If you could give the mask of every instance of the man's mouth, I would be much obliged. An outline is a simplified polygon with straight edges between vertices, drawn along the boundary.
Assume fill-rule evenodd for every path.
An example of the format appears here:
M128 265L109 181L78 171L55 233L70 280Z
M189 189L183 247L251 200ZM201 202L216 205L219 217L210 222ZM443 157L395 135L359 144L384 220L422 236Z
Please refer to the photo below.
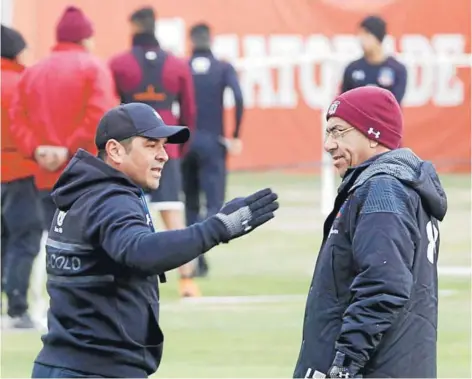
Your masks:
M155 167L157 168L152 168L151 170L155 175L155 176L159 177L161 176L162 168L163 167Z
M333 161L333 165L335 166L339 164L344 157L340 155L337 155L332 157Z

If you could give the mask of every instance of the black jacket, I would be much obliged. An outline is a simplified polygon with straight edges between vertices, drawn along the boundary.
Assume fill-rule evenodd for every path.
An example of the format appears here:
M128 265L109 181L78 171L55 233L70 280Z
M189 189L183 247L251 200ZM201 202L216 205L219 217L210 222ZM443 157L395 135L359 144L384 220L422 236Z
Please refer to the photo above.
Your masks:
M347 364L359 369L363 377L436 377L436 356L438 293L437 264L439 245L438 220L443 220L447 209L446 197L434 168L429 162L422 161L408 149L398 149L378 156L348 172L340 186L333 211L325 221L323 242L318 257L306 305L301 349L293 377L312 377L316 371L326 374L333 361L336 349L349 357Z
M194 83L196 104L197 106L197 116L196 129L197 135L202 134L212 136L216 138L224 136L224 93L226 88L230 88L233 93L235 104L235 128L232 134L234 138L239 138L240 130L244 109L243 97L237 74L233 66L229 63L215 58L213 54L210 50L194 51L189 61Z
M159 299L157 275L178 267L218 244L225 232L223 224L214 218L182 230L153 233L152 224L141 190L124 175L83 150L79 150L64 171L53 190L52 197L58 208L52 224L47 245L47 288L50 298L50 308L48 314L48 333L42 337L44 347L35 361L41 363L111 377L145 377L155 372L161 360L163 335L159 327Z

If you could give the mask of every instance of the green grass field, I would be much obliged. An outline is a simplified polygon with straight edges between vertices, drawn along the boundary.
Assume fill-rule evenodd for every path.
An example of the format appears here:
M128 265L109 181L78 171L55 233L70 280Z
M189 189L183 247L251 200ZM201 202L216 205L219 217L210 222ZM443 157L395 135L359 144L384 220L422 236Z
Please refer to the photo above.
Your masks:
M235 173L230 177L229 190L231 196L248 194L261 187L270 186L279 192L281 206L277 218L269 224L246 237L215 249L208 254L211 270L210 277L199 281L205 297L196 301L178 299L177 292L177 277L174 272L169 275L169 282L161 287L161 322L166 338L163 361L156 377L273 378L291 377L299 349L304 303L321 238L323 218L319 211L319 181L312 175L273 172L252 174ZM470 276L449 275L440 276L440 318L438 358L440 377L471 377L470 355L471 299ZM459 267L470 268L471 252L470 176L443 176L443 180L449 199L449 212L441 226L441 249L439 257L439 267ZM26 377L30 375L32 363L41 346L40 334L31 332L7 332L2 333L2 377Z

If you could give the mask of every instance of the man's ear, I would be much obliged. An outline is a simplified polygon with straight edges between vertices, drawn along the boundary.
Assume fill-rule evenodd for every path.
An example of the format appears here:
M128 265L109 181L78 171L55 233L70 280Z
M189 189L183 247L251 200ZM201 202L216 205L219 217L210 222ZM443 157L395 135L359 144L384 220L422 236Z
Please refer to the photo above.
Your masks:
M126 152L124 148L118 141L114 139L111 139L106 142L105 150L107 154L108 159L109 159L116 164L121 164L123 161L124 156Z
M377 141L369 140L370 147L372 148L376 148L379 144Z

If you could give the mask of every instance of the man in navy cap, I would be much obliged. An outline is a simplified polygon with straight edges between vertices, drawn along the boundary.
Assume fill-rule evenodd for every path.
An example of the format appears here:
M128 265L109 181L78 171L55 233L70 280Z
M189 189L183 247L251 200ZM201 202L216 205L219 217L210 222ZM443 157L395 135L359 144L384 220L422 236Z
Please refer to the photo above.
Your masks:
M440 239L438 224L445 216L447 209L447 198L432 163L422 160L409 149L399 148L403 132L403 120L400 107L390 91L375 87L361 87L342 94L335 99L328 110L325 149L333 157L334 165L343 179L331 213L325 221L323 239L307 300L300 353L294 374L298 378L349 378L358 377L381 378L435 378L438 305L438 289L437 266Z
M186 127L167 126L153 107L140 103L130 103L110 109L100 121L95 139L99 157L94 156L84 150L79 150L61 175L52 192L52 198L57 207L47 243L47 287L50 298L50 309L48 315L48 333L42 338L44 346L36 359L32 377L74 377L96 375L108 377L147 377L159 368L163 344L163 335L159 326L158 275L161 283L165 281L165 272L176 268L194 259L215 246L246 234L273 218L278 205L277 195L269 189L263 189L247 197L239 197L229 202L214 216L184 229L155 233L143 191L158 189L162 170L168 158L165 144L184 144L191 135Z
M393 57L386 55L383 49L382 44L387 31L386 27L386 22L381 18L377 16L368 16L360 23L358 36L364 53L363 57L350 63L346 68L343 76L341 93L352 89L364 86L377 86L388 90L392 92L399 104L401 104L406 91L407 77L407 71L404 65Z

